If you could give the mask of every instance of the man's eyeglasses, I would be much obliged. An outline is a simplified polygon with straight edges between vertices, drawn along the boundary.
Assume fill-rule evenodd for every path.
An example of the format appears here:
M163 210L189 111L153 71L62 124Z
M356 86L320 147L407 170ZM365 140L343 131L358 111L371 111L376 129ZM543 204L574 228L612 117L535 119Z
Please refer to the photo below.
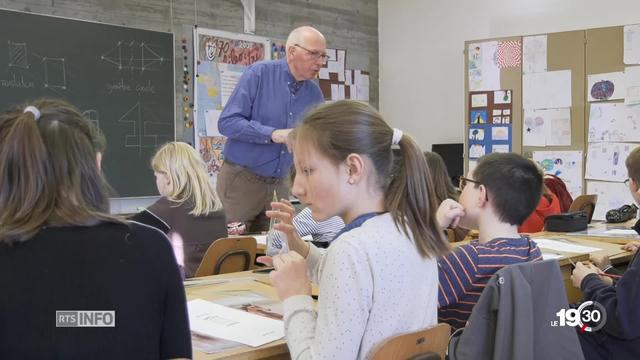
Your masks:
M324 54L319 52L310 50L298 44L294 44L294 46L302 49L306 51L311 56L314 61L321 59L322 63L322 64L326 64L328 60L329 56L325 53Z
M473 183L479 185L481 185L482 184L478 181L464 177L460 177L459 180L459 189L461 193L468 183ZM488 192L486 192L486 188L485 186L486 201L488 201Z
M625 185L628 186L629 186L630 180L628 177L624 182Z

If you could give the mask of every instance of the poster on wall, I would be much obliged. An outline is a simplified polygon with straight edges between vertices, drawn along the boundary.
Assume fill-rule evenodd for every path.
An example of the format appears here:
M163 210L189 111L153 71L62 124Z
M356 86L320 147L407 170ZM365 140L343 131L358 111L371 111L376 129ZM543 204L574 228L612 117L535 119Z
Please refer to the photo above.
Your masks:
M469 97L469 112L467 142L468 146L467 151L469 162L469 166L477 159L487 154L497 152L510 152L512 145L512 104L513 90L496 90L494 91L470 92Z
M490 41L486 42L469 44L467 49L468 55L468 78L470 91L477 91L496 90L500 88L500 68L497 59L498 41Z
M196 74L194 89L193 109L195 136L195 146L205 161L210 178L214 184L223 161L222 151L225 143L225 137L219 134L217 127L219 117L242 74L250 65L256 62L270 59L274 50L269 39L252 35L233 33L197 27L194 31L194 67Z
M533 151L533 160L538 163L543 170L545 174L554 175L562 179L565 183L569 192L574 199L578 196L582 194L582 177L583 151Z
M589 143L588 147L585 179L598 180L616 182L624 182L627 178L627 170L625 164L626 159L633 149L640 145L636 143L599 142L601 143Z

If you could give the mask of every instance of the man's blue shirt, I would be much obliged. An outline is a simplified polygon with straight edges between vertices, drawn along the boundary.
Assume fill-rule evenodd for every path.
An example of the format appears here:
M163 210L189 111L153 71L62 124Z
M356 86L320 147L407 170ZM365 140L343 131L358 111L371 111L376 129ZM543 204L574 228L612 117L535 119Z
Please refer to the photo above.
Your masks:
M290 72L285 58L280 60L265 61L254 64L244 72L222 112L218 124L219 132L228 138L223 152L226 160L249 169L257 175L280 178L287 176L292 162L292 157L285 144L272 143L271 135L274 130L294 128L308 110L323 102L324 98L317 84L312 81L296 81Z

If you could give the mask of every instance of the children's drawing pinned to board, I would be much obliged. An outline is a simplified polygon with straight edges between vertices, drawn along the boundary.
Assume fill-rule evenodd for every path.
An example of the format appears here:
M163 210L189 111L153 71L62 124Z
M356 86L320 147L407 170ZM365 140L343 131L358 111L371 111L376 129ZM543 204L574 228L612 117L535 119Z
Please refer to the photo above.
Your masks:
M500 69L516 67L520 66L522 58L522 51L521 42L518 40L511 40L509 41L502 41L498 43L496 54L496 61Z
M470 123L473 124L486 124L487 122L487 111L485 110L472 110L470 116Z
M591 93L591 97L597 100L607 100L612 97L615 91L615 86L613 82L608 80L603 80L595 83L592 87L590 93Z
M484 129L480 128L470 128L469 131L469 140L478 141L483 141L485 136Z
M512 91L510 90L497 90L499 91L494 91L494 104L510 104L511 102L512 95Z
M498 127L492 127L492 140L503 141L508 141L509 139L509 127L500 126Z
M472 144L474 145L470 145L469 152L469 158L479 158L485 155L485 146L480 144Z

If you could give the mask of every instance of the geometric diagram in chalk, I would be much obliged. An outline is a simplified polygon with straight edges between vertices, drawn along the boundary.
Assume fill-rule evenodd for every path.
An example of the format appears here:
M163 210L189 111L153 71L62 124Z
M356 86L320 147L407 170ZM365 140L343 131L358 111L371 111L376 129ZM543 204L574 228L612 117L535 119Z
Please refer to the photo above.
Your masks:
M29 68L28 60L27 45L26 43L16 43L8 40L9 57L9 61L8 66L11 67L17 67L27 69Z
M44 88L57 88L66 89L66 81L65 58L50 58L44 57L42 61L43 61L44 65Z
M82 112L82 116L90 123L93 125L92 129L92 132L96 132L96 131L100 130L99 115L98 111L96 110L86 110Z
M138 102L134 106L127 111L117 122L127 124L129 129L127 135L125 135L125 147L150 148L154 148L163 143L169 141L169 137L166 133L166 129L170 128L170 124L166 122L157 121L151 109L150 109Z
M113 48L102 55L101 60L114 67L120 70L126 69L131 70L139 70L143 72L150 70L160 70L160 65L164 62L164 58L158 54L152 48L153 46L142 42L130 41L129 42L119 41Z

